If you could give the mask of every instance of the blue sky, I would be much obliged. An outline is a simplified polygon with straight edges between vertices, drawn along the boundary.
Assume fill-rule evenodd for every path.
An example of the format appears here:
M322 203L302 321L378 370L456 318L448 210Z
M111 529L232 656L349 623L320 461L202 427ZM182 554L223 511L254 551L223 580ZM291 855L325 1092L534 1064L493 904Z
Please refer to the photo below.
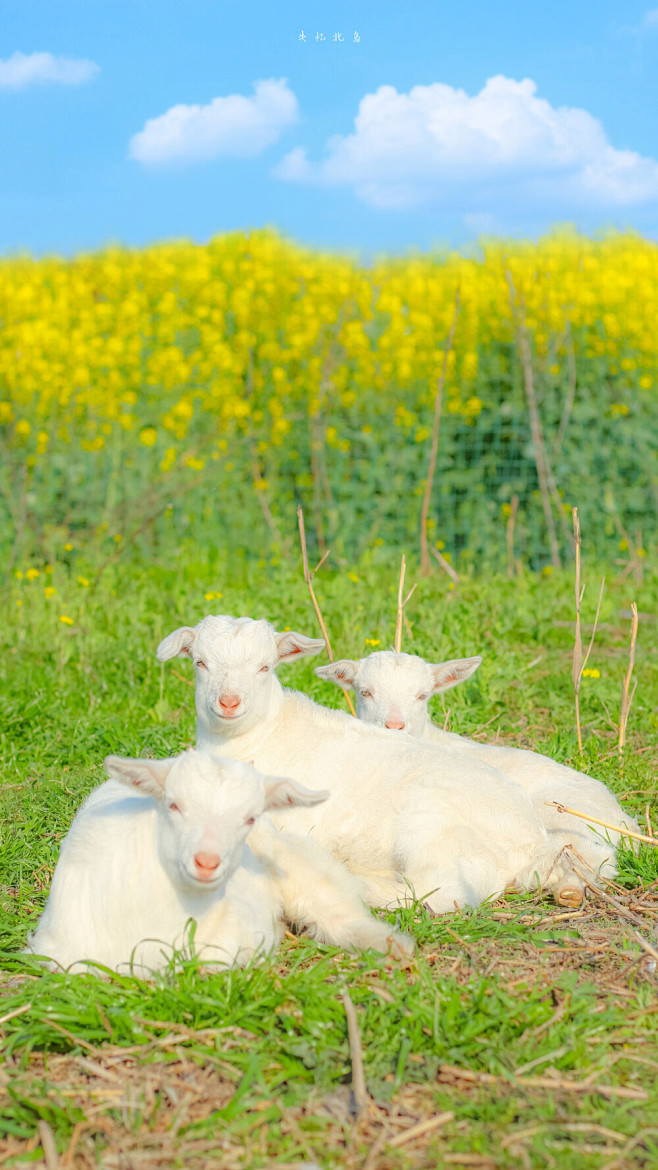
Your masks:
M117 241L131 246L181 236L200 242L227 230L271 225L304 243L367 253L407 251L449 242L460 245L487 233L537 236L555 222L573 221L583 231L630 226L658 238L658 7L632 2L465 0L460 8L446 0L328 0L308 3L234 0L2 0L0 11L0 106L4 162L0 196L0 252L78 252Z

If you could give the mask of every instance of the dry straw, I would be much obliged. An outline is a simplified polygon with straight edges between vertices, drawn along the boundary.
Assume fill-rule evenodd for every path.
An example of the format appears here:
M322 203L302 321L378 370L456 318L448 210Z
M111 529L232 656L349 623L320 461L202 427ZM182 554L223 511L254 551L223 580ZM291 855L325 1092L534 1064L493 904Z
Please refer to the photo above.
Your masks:
M581 582L581 533L577 507L572 509L575 546L575 593L576 615L572 671L572 676L574 688L576 724L579 751L582 757L583 749L579 704L579 695L583 674L590 656L596 633L606 577L602 578L595 618L591 636L587 651L583 659L583 653L581 627L581 605L585 587Z
M626 739L626 732L628 719L638 680L634 682L632 692L630 689L635 659L637 637L639 617L636 602L631 602L631 636L629 652L629 662L623 683L620 715L618 749L622 757Z
M521 359L535 461L542 503L550 545L552 566L558 570L561 566L558 543L551 503L551 494L559 510L561 503L552 474L544 441L534 383L534 376L531 352L527 326L525 300L522 293L517 294L511 270L506 269L505 274L509 289L509 300L516 333L517 348Z
M614 831L621 835L647 844L658 845L658 838L642 834L600 819L590 815L565 806L558 802L544 802L548 807L554 807L561 813L569 814Z
M297 512L301 546L304 578L308 586L311 599L325 643L329 659L333 663L334 657L329 636L312 583L314 577L329 556L330 550L326 550L314 570L310 570L308 558L303 511L302 506L298 505ZM356 718L356 713L349 694L345 688L342 689L352 715Z
M442 404L442 398L448 363L448 358L452 348L460 305L460 290L458 286L455 293L455 301L453 317L444 350L441 373L438 379L434 405L432 437L428 470L421 510L420 537L420 546L421 558L420 571L423 576L429 575L430 569L429 547L427 534L428 518L438 451L438 443Z
M417 583L414 584L404 600L403 599L406 568L406 559L403 553L401 560L401 564L398 594L396 625L394 648L396 653L400 653L402 645L402 626L403 618L407 618L404 614L404 609L415 591L417 587Z

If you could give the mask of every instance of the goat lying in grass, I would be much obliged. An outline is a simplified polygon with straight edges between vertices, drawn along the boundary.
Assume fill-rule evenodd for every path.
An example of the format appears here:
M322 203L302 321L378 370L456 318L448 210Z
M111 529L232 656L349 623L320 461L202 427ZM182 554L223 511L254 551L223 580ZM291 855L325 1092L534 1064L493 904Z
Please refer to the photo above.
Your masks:
M556 859L565 845L572 844L584 861L583 871L589 881L596 882L597 875L610 878L617 873L615 856L620 834L610 831L607 835L581 819L548 807L546 802L555 801L614 824L631 828L638 827L603 783L536 752L506 746L483 744L469 738L445 731L432 723L428 707L429 696L449 689L470 677L482 662L480 656L432 665L418 656L381 650L359 660L344 659L315 669L318 677L355 690L357 717L369 724L409 733L426 741L460 751L466 760L478 759L495 768L508 780L514 782L528 796L547 831L553 854ZM559 881L556 891L560 901L570 904L580 903L585 886L563 853L556 865L555 874Z
M293 781L259 774L251 764L225 759L214 760L199 750L166 760L126 759L111 755L104 761L111 778L92 793L77 814L62 847L46 907L27 948L50 959L50 966L85 970L90 962L116 970L132 968L140 976L166 966L173 949L186 949L216 968L243 965L258 954L266 954L279 941L283 928L283 906L296 910L319 938L342 945L386 949L391 937L400 952L411 953L412 943L366 912L352 877L311 842L300 842L267 826L266 811L322 803L328 794L304 789ZM193 933L187 929L191 918L197 923Z
M554 854L531 802L510 782L481 760L449 747L427 744L368 726L339 711L325 709L300 693L283 689L274 672L277 665L322 650L325 642L289 631L277 633L267 621L222 616L204 618L197 627L182 627L165 638L157 650L161 661L181 654L192 658L196 668L197 745L205 751L253 761L257 768L289 775L315 790L328 789L332 796L322 807L290 810L287 827L311 835L366 880L369 902L380 905L407 901L413 891L438 912L478 903L503 891L512 882L529 888L547 876Z

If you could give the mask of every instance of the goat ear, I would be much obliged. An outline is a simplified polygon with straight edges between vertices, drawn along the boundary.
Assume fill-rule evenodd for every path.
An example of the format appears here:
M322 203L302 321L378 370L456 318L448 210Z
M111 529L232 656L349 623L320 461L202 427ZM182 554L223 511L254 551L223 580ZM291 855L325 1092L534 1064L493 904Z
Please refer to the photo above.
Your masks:
M433 693L442 692L455 686L469 678L478 668L482 661L481 655L469 658L449 661L441 664L429 665L434 680Z
M332 682L341 687L354 687L360 663L354 660L344 659L330 664L315 668L315 674L324 680Z
M162 640L157 649L156 656L161 661L165 661L179 655L183 655L191 656L191 648L197 633L194 628L185 626L174 631Z
M267 777L265 783L265 791L266 809L284 808L294 806L312 806L324 802L330 795L327 790L312 791L292 780L278 777Z
M304 656L314 655L325 649L325 639L314 639L293 631L275 632L275 639L277 647L277 659L278 663L288 662Z
M157 760L135 758L127 758L109 754L104 760L104 764L109 776L114 779L147 795L162 798L167 778L176 758Z

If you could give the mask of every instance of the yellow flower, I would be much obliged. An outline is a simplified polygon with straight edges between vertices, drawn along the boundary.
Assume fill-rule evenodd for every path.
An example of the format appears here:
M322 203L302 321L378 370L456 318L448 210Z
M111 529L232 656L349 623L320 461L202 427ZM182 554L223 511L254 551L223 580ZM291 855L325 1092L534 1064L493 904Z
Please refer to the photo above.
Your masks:
M583 678L584 677L597 679L601 677L600 669L594 668L587 668L582 671Z
M154 446L157 440L157 430L153 427L144 427L140 433L140 441L144 446L149 447Z
M205 465L205 460L190 456L186 460L186 466L193 470L202 470Z
M72 551L73 550L73 546L71 543L67 542L64 546L64 550L68 552Z
M119 544L123 540L122 535L117 533L113 535L113 539L115 543Z
M17 607L22 607L23 603L24 602L20 599L17 599L16 603Z
M62 623L67 625L72 626L74 623L73 619L66 615L60 615L59 619Z
M48 600L54 596L56 592L55 588L51 586L46 586L44 590L44 597Z
M380 639L375 639L365 638L365 646L376 646L380 645Z
M214 600L218 600L222 598L223 594L221 592L209 591L204 594L205 599L209 601Z
M26 572L25 577L30 581L35 580L40 577L40 571L35 568L29 568Z
M16 422L15 429L15 433L19 436L23 438L27 437L31 431L31 425L29 421L25 419L20 419Z
M360 579L356 574L352 572L348 572L347 576L352 582L357 583L361 580Z
M15 578L19 580L23 579L24 573L20 570L16 570L15 573Z
M542 576L549 577L553 572L553 565L545 565L542 569Z
M84 587L88 587L90 583L88 579L82 576L78 576L77 579L79 584Z

